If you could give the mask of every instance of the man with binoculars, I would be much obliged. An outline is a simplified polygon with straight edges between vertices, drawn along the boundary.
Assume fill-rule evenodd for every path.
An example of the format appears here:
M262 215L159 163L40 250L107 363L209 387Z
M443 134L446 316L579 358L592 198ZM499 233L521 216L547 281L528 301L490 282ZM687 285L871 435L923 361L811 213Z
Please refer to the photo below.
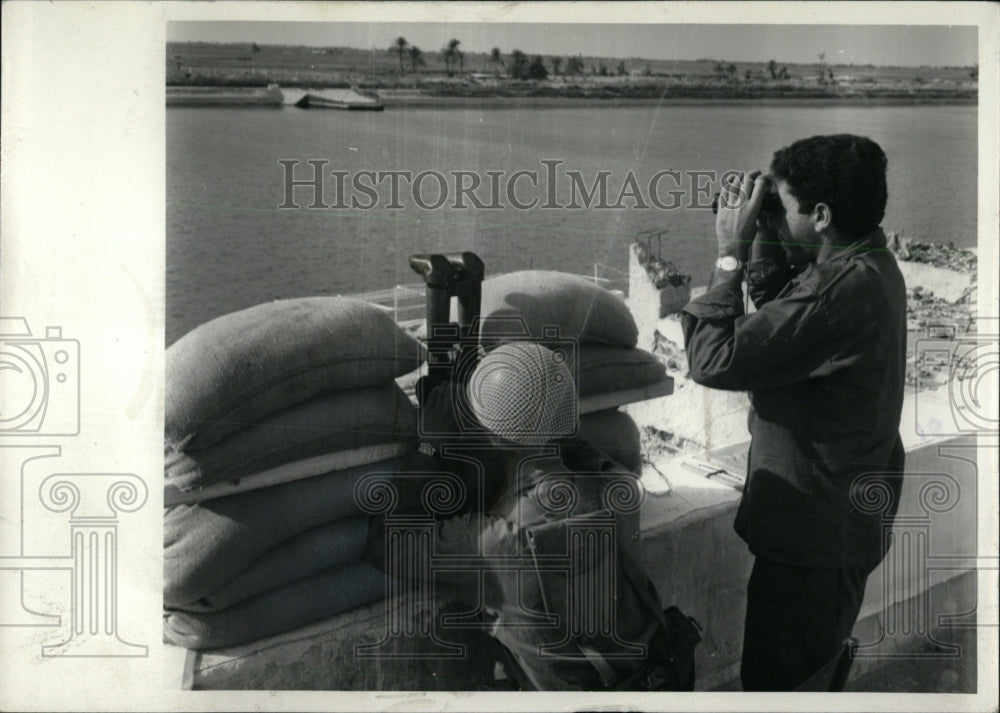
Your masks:
M885 154L871 139L845 134L803 139L775 152L768 176L756 171L724 180L716 220L718 258L708 291L685 306L682 319L691 377L707 387L750 392L749 428L752 436L746 485L734 526L756 557L748 588L741 676L744 690L794 690L836 655L857 619L868 575L884 557L901 487L904 453L898 432L903 398L906 340L906 301L904 281L879 227L887 201ZM858 508L859 489L874 474L891 496L883 512L867 514ZM757 311L746 314L742 286L744 277Z

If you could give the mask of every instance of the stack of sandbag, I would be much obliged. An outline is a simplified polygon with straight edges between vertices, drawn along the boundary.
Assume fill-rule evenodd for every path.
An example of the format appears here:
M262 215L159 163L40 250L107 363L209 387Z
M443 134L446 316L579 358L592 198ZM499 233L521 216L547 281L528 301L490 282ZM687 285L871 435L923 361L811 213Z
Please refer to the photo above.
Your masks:
M482 344L486 351L506 342L527 338L556 349L570 340L578 357L578 364L571 364L581 398L646 387L662 380L667 373L664 364L653 354L637 348L638 330L634 319L622 299L593 281L583 277L550 271L521 271L489 279L483 282L480 332ZM627 414L610 409L581 416L581 436L608 453L637 474L641 469L638 427Z
M394 379L418 368L423 358L422 347L377 306L337 296L274 301L222 317L198 327L167 349L165 417L165 638L186 648L203 649L239 644L292 629L385 596L385 576L360 561L368 525L354 497L357 480L374 471L391 476L416 442L416 412Z
M643 463L639 428L630 415L617 409L606 409L582 415L580 421L580 438L607 454L636 475L641 475Z

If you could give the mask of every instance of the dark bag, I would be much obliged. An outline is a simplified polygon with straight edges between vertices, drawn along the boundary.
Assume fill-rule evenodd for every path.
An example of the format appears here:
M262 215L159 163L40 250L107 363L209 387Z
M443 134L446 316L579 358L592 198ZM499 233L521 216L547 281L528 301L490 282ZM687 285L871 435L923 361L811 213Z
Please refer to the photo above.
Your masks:
M623 550L619 549L619 562L628 579L635 588L650 616L660 619L660 628L649 643L649 656L644 667L632 675L612 685L613 690L693 691L695 682L695 648L701 640L700 627L695 619L686 615L674 605L660 611L660 601L653 584L640 570L632 558Z
M638 562L617 542L615 547L617 567L621 576L619 585L631 589L634 595L621 600L633 602L637 609L629 616L634 622L637 617L645 626L646 661L626 665L610 650L601 651L593 642L579 639L576 643L597 674L595 680L606 690L690 691L694 689L695 675L694 651L701 638L697 621L683 614L675 605L664 609L654 585ZM582 552L570 552L566 519L547 520L524 523L530 549L534 555L537 548L543 555L567 553L573 558L584 556ZM600 452L587 446L570 451L564 459L573 471L606 472ZM555 604L556 598L546 596L546 579L536 560L535 564L542 611L564 615L564 612L551 612L548 600ZM591 517L602 522L613 517L607 509L572 515L576 523ZM592 485L594 481L585 481L582 488ZM587 499L581 495L581 503Z
M651 643L650 657L646 668L638 678L638 687L634 686L618 690L684 691L693 691L695 681L695 665L694 652L697 645L701 640L700 628L694 619L685 615L675 606L671 606L661 612L664 620L662 634L658 633Z
M585 638L578 638L576 644L593 668L595 687L603 684L603 690L624 691L692 691L695 683L695 648L701 640L700 628L694 619L684 615L676 605L663 609L655 586L639 565L619 543L616 548L618 569L623 576L618 582L633 591L635 596L628 598L637 604L639 611L633 612L632 617L648 623L646 638L646 661L623 667L621 660L607 651L602 652ZM532 554L539 545L544 555L559 549L558 543L568 544L565 521L558 520L527 528ZM535 559L536 575L542 600L541 610L566 616L566 612L550 612L550 604L556 600L545 596L546 578ZM528 678L514 669L511 674L522 683ZM507 669L512 670L512 657L508 656Z

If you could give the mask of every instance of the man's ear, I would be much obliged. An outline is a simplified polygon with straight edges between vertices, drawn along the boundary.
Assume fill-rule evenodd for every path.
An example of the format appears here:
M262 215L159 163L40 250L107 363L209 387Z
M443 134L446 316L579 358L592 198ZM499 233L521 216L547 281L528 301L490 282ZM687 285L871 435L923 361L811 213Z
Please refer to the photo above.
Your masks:
M814 228L817 233L822 232L832 226L832 211L828 204L822 203L817 203L813 210L812 217Z

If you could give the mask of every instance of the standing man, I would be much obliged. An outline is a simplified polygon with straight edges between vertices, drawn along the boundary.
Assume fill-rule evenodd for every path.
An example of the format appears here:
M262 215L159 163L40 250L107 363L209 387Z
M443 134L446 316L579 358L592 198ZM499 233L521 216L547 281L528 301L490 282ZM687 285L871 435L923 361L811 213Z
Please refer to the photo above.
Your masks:
M774 153L769 177L756 172L734 177L723 186L717 218L718 259L708 291L687 305L682 316L691 378L711 388L750 391L749 427L752 439L745 489L734 526L756 557L748 586L741 678L745 690L794 690L834 656L857 620L867 578L889 548L884 526L895 516L905 455L899 435L905 371L906 302L904 281L879 227L886 204L886 157L876 142L851 134L804 138ZM878 473L894 495L887 512L872 516L857 511L851 496L860 476ZM746 267L749 294L758 310L746 315L741 285Z

